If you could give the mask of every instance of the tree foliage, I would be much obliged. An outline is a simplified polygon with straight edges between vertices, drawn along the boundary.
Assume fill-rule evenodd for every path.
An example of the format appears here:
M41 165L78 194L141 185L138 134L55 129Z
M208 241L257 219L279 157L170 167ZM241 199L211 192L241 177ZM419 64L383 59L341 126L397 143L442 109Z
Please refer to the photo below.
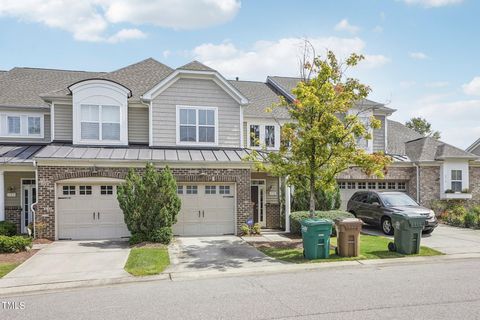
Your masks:
M331 191L325 191L321 189L316 190L315 197L315 210L326 211L333 210L337 210L341 207L340 191L338 186ZM300 188L301 186L299 188L295 188L294 193L292 199L291 212L300 211L308 211L310 203L310 197L309 190L305 188Z
M426 137L431 137L438 140L442 137L439 131L434 131L431 126L431 124L424 118L418 117L414 117L405 123L407 127Z
M172 236L172 227L176 222L177 216L180 210L181 202L177 194L177 184L170 169L167 167L160 172L156 170L152 163L147 164L144 174L140 175L131 168L126 177L125 182L118 186L117 191L117 196L120 207L124 214L124 220L135 242L144 241L150 241L168 243Z
M305 71L301 74L312 75L303 79L291 92L297 97L293 104L283 100L279 105L286 106L290 114L291 122L284 124L282 130L282 142L279 152L265 153L268 161L264 162L256 161L260 169L266 170L277 176L288 176L289 182L297 188L309 190L310 198L309 209L312 215L316 207L316 200L315 196L319 189L330 193L336 186L336 175L352 166L358 166L368 175L383 177L387 165L391 162L390 158L381 153L368 154L364 149L358 147L358 140L372 140L372 130L380 127L380 121L370 116L366 122L362 115L368 108L361 105L370 92L370 88L356 79L345 77L344 72L349 68L356 66L364 57L356 54L350 55L343 63L339 62L333 52L328 51L325 58L316 57L310 62L303 63ZM254 160L256 156L254 151L249 159Z

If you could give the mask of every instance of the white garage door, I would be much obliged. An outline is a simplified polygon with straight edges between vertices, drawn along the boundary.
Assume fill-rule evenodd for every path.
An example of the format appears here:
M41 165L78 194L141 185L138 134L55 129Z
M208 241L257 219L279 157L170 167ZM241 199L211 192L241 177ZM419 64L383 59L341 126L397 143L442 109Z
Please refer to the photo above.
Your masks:
M218 183L214 184L179 184L177 192L182 202L181 210L178 216L177 221L173 228L175 235L189 236L200 235L214 235L233 234L235 231L235 184Z
M116 185L113 183L95 183L81 182L83 183L61 184L57 185L57 213L58 239L65 239L81 240L88 239L107 239L127 237L131 236L124 222L124 215L118 204L116 193Z
M343 180L337 182L340 190L341 204L341 209L344 210L346 209L348 201L355 192L363 190L368 190L391 191L399 191L406 192L406 181L353 181Z

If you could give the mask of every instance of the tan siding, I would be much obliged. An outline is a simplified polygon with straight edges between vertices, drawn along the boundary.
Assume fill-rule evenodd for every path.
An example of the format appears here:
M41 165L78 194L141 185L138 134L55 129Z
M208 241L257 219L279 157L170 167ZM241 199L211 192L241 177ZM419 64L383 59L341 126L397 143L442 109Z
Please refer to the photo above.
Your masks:
M248 133L247 122L244 122L243 125L243 141L244 147L247 147L248 143L247 138L248 140Z
M267 176L266 183L266 202L269 203L276 204L279 202L278 199L279 192L278 179L277 177Z
M375 118L381 121L381 127L378 129L374 129L373 132L373 151L376 152L385 151L385 116L382 116L376 115Z
M28 178L35 179L35 172L5 172L4 176L5 186L5 206L21 206L21 178ZM10 188L15 193L16 197L7 197L7 193L10 193Z
M55 104L54 109L54 126L55 130L54 139L58 141L72 141L72 105Z
M218 145L222 147L238 147L240 142L240 115L239 104L214 82L210 80L192 79L180 79L154 99L153 104L153 144L157 146L172 146L176 144L176 105L218 107L219 128L218 137L219 141Z
M149 140L149 131L148 129L149 123L148 119L149 113L148 107L142 106L128 107L128 137L129 143L144 143L148 144Z

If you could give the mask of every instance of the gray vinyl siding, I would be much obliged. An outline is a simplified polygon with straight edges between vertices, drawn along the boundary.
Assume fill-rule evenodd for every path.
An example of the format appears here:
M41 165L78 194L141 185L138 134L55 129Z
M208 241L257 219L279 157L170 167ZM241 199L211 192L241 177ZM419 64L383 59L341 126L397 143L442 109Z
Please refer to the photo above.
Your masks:
M148 107L142 106L137 107L128 107L128 137L129 143L142 143L149 144L149 123L148 119L149 113Z
M279 190L278 179L277 177L267 176L266 179L266 203L277 204L279 203Z
M57 141L72 141L73 137L72 132L72 105L55 104L54 109L54 127L55 131L54 138Z
M194 106L218 107L218 146L223 147L240 147L240 108L239 104L212 80L190 79L180 79L173 84L153 100L152 104L153 108L152 123L153 145L158 146L172 146L176 145L176 105Z
M50 112L48 109L26 108L0 108L0 113L5 112L17 112L21 114L28 114L29 112L36 113L43 113L44 121L44 138L26 137L0 137L0 142L7 142L30 143L45 143L51 141L51 125Z
M385 116L381 115L375 115L375 118L381 121L381 127L378 129L374 129L373 132L373 151L376 152L381 152L379 151L385 152Z
M5 172L4 176L5 188L5 206L12 206L21 207L21 178L26 178L35 179L35 172ZM15 197L7 197L7 193L15 194Z

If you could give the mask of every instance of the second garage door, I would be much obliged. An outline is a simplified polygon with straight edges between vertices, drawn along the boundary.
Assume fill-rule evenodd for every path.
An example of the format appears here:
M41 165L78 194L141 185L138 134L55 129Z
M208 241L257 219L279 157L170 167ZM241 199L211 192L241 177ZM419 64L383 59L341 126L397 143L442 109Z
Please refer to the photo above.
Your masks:
M396 191L407 192L407 185L406 181L367 181L354 181L342 180L337 182L340 190L341 204L341 209L345 210L347 206L349 200L355 192L360 191L370 190L387 191Z
M174 235L190 236L203 235L214 235L233 234L235 231L235 184L219 183L215 184L179 184L177 192L182 202L182 206L175 225L174 225Z
M57 187L57 203L58 239L84 240L91 239L107 239L127 237L131 236L124 222L124 216L122 211L119 206L116 194L116 184L110 183L94 183L84 182L80 183L71 183L59 184Z

